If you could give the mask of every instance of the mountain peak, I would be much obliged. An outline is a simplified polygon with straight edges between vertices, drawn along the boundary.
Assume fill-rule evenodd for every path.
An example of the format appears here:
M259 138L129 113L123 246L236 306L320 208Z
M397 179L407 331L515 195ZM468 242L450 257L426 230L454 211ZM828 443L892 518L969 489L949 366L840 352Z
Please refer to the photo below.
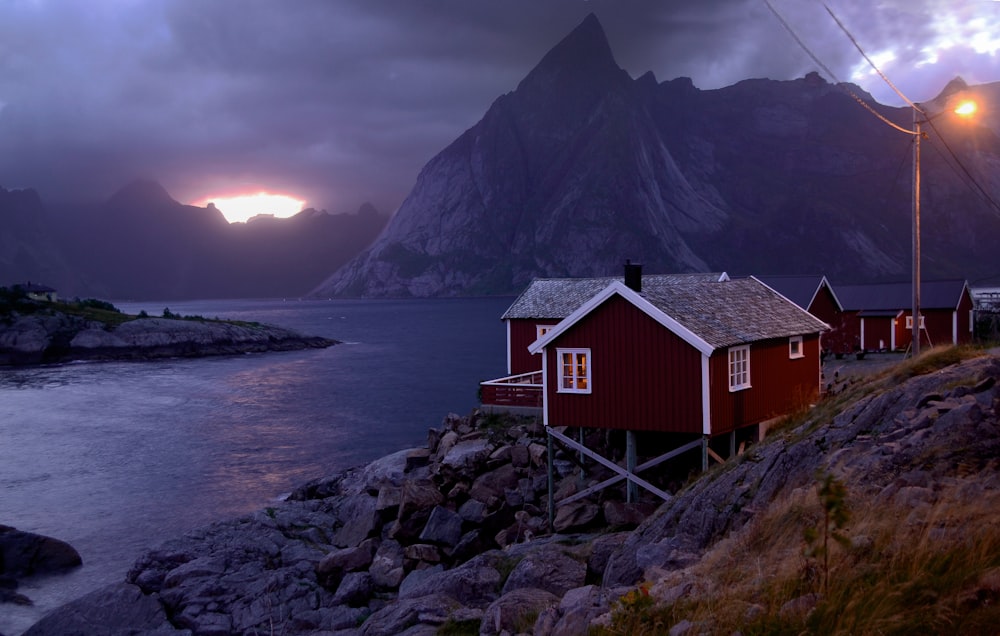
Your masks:
M533 84L540 81L547 83L567 70L585 73L591 76L622 72L617 64L603 28L595 14L590 12L583 21L546 54L538 64L521 83L521 86Z
M137 179L124 186L111 197L108 202L111 206L132 205L141 204L145 206L153 205L178 204L158 181L147 179Z

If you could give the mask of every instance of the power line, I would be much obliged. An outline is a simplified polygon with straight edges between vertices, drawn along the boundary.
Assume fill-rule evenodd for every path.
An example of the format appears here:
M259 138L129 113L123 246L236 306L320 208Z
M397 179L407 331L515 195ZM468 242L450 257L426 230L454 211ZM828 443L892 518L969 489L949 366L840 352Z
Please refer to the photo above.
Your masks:
M912 130L899 126L878 112L867 102L850 89L847 84L841 82L833 71L815 55L774 7L769 0L764 0L765 4L786 30L799 45L813 60L834 82L836 86L848 94L859 104L884 123L900 131L912 135L916 134Z

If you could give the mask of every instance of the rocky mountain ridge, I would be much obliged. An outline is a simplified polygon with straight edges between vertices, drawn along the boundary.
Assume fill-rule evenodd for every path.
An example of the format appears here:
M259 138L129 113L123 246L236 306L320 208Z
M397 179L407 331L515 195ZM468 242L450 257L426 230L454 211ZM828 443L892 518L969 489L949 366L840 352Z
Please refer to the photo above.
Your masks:
M68 204L45 206L36 191L0 189L0 263L0 286L32 281L52 286L64 297L85 296L135 300L158 299L300 297L375 239L387 219L370 205L363 205L355 214L333 214L309 208L288 219L258 216L245 223L230 224L213 204L203 208L178 203L159 183L139 180L128 184L102 204Z
M373 245L314 290L317 296L441 296L518 293L533 277L611 276L628 257L655 272L722 271L763 274L821 272L838 281L905 280L910 270L910 136L891 128L858 105L855 96L881 115L908 129L911 111L879 105L857 87L831 85L814 73L793 82L754 79L716 90L698 90L687 77L659 83L650 72L634 79L618 66L597 17L591 15L541 60L514 90L497 98L482 119L426 164L409 196ZM999 115L993 114L965 127L940 117L926 143L940 152L924 152L924 267L926 277L986 278L1000 271L1000 259L983 238L1000 230L993 208L965 183L941 143L943 137L989 192L1000 192L991 165L1000 159ZM964 88L994 103L1000 100L1000 84ZM965 83L953 83L946 91L960 91Z
M861 384L840 377L817 409L691 483L653 511L616 505L614 488L556 513L557 534L545 535L544 506L546 447L537 424L449 416L441 429L432 429L425 448L403 450L363 467L305 485L287 502L239 519L215 524L159 546L139 559L125 581L93 593L50 614L27 632L27 636L117 630L148 634L285 633L358 635L435 633L444 625L471 633L565 635L605 629L610 633L733 633L734 629L781 629L788 633L816 632L837 623L836 598L789 589L790 596L769 595L783 553L802 563L803 530L822 512L814 500L817 474L834 475L845 484L848 500L868 503L895 528L924 527L923 550L993 538L992 516L975 516L975 503L993 499L1000 482L996 459L1000 444L1000 358L989 355L955 363L961 356L937 352ZM878 630L902 614L926 625L930 612L940 633L993 633L992 602L1000 593L995 557L964 568L951 587L930 595L894 594L906 600L906 608L865 618ZM848 539L838 576L846 578L855 559L869 582L872 567L885 567L883 545L859 527ZM734 578L713 553L716 546L725 554L747 553L756 560L756 574L738 575L747 581L747 597L718 601L723 581ZM571 453L557 452L559 499L605 478L597 469L581 480ZM705 617L693 614L700 601L712 609ZM952 595L962 611L943 611ZM807 589L813 589L807 574L796 574ZM855 597L867 594L864 585L853 586ZM925 517L936 501L940 511Z

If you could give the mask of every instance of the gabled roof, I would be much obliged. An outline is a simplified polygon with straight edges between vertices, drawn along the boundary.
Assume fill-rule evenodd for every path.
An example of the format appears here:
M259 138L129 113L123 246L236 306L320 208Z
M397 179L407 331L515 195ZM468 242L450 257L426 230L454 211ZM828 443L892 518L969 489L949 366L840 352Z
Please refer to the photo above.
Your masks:
M824 275L806 275L800 276L782 275L753 276L770 287L803 309L809 310L817 295L824 285L829 289L837 306L842 309L839 298Z
M533 280L501 317L502 320L513 319L537 319L560 320L564 319L614 281L622 282L622 277L602 277L598 278L541 278ZM703 273L656 275L646 275L642 277L642 286L644 290L652 290L695 281L703 281L716 282L728 279L728 274L724 273Z
M908 282L853 285L837 285L837 294L845 310L870 312L912 309L912 284ZM921 281L921 299L920 304L922 309L957 309L967 288L966 280Z
M582 305L529 347L529 351L536 353L613 295L619 295L649 315L706 355L720 348L763 340L820 332L829 329L827 325L754 278L721 281L702 279L679 281L669 284L647 286L643 278L643 292L637 293L616 280Z

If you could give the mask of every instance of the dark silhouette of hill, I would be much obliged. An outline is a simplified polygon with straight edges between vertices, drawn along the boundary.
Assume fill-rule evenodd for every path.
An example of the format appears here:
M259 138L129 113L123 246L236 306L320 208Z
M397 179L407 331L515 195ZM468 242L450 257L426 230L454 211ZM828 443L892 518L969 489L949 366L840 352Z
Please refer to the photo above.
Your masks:
M540 61L513 91L498 98L478 122L426 164L408 197L374 244L317 288L316 295L379 296L420 296L515 293L535 276L588 276L616 274L625 258L643 262L650 272L726 271L784 273L823 272L837 280L907 280L910 270L911 136L890 128L859 105L848 88L889 119L909 129L912 111L879 105L857 87L831 85L815 74L791 81L754 79L716 90L698 90L687 77L659 83L651 72L634 79L618 66L597 17L590 15ZM1000 275L1000 253L990 245L1000 226L996 213L950 167L936 131L924 142L924 276L981 278ZM987 187L1000 156L1000 111L966 125L941 117L934 122L948 143ZM1000 103L1000 84L968 88L992 103ZM947 92L967 88L959 80Z
M119 299L175 299L301 296L370 243L387 220L368 204L355 214L334 214L310 209L286 219L259 216L247 223L230 224L212 204L205 208L180 204L155 181L141 180L126 185L103 204L76 204L59 206L52 215L49 232L64 258L73 265L81 282L61 292Z

